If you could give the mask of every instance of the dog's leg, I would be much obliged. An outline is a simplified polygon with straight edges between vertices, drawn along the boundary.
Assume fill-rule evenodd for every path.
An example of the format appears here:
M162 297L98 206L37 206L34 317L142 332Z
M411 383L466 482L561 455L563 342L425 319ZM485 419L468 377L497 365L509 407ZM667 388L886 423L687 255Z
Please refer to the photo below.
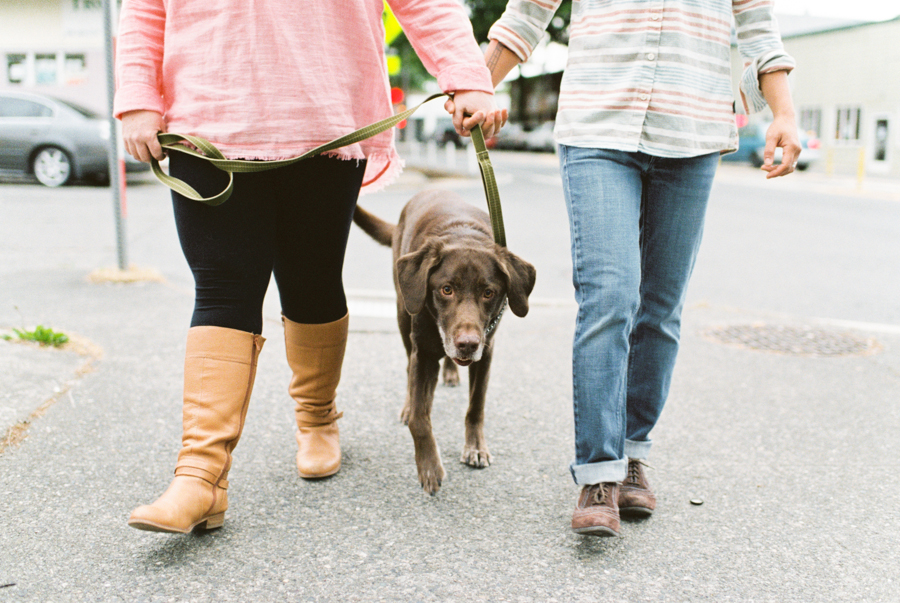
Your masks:
M419 480L426 493L433 495L438 491L446 474L441 462L438 446L433 435L430 415L440 367L440 357L418 352L414 349L410 356L408 387L408 404L409 408L408 423L414 444L416 462Z
M460 379L457 366L449 357L445 357L443 361L442 381L445 386L454 387L458 386L460 382Z
M412 318L407 312L400 299L398 293L398 326L407 356L407 374L409 383L410 365L410 359L412 351L411 331ZM400 421L407 426L409 422L410 406L409 387L407 387L407 393L404 404L400 414Z
M472 467L481 468L489 466L492 459L487 446L483 430L485 400L489 378L492 355L492 346L486 344L481 360L469 366L469 391L470 395L469 406L465 420L466 440L460 461Z

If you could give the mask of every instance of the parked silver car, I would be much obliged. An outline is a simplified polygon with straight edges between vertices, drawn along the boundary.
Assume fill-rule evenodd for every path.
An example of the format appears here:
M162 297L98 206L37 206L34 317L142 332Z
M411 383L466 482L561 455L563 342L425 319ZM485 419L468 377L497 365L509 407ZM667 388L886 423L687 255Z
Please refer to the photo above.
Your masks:
M77 179L91 179L101 182L108 182L108 148L110 135L108 120L94 112L67 101L33 93L2 91L0 95L0 170L31 174L41 183L47 186L56 187ZM150 166L127 158L126 171L146 171Z

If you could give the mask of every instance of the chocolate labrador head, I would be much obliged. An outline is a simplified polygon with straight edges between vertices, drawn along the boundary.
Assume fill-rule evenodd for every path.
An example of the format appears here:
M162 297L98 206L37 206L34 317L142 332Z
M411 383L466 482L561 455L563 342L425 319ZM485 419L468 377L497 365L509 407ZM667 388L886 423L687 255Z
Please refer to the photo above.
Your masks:
M511 310L516 316L523 317L528 313L528 298L535 284L536 272L532 265L500 246L476 247L457 245L435 237L415 251L397 259L397 279L404 306L409 314L416 315L427 308L436 322L446 355L459 365L464 366L479 361L507 300Z

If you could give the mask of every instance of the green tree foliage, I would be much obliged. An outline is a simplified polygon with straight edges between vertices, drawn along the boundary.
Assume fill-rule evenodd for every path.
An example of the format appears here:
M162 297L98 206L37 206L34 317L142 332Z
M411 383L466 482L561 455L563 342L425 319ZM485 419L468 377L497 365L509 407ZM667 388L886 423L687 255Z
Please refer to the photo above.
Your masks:
M392 52L396 52L401 57L402 63L402 70L400 74L390 78L392 86L398 86L407 91L418 90L422 88L423 83L432 78L419 60L405 35L401 34L390 46ZM505 9L508 0L465 0L465 4L469 12L476 40L480 43L486 43L489 29L500 17ZM571 14L571 2L566 1L562 3L547 30L552 40L563 44L567 42L567 30Z

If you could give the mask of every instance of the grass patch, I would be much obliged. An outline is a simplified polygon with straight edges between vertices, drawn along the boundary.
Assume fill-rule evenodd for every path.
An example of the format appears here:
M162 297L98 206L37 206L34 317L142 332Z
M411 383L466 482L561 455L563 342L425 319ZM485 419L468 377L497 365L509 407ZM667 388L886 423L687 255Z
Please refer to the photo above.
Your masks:
M60 347L69 341L69 337L63 333L52 330L54 329L38 325L33 331L23 330L13 328L13 331L20 340L35 342L41 345L55 347ZM9 334L2 337L7 340L13 339Z

